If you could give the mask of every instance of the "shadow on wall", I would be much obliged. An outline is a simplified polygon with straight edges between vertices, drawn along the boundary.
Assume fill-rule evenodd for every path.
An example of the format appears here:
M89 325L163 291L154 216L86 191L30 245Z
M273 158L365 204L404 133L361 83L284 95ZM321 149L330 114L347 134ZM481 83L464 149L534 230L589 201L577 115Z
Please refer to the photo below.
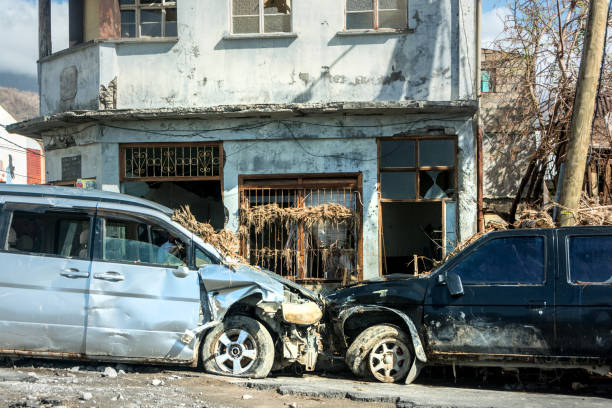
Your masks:
M342 75L334 75L334 67L351 52L363 50L362 46L384 44L395 39L395 46L390 59L386 61L381 61L381 66L387 66L384 74L377 78L363 77L363 84L374 82L380 85L380 91L373 99L378 101L425 100L436 100L455 99L459 98L460 74L460 57L459 46L460 34L458 19L461 10L457 1L428 2L424 9L410 11L409 20L409 33L404 34L356 35L346 36L336 35L326 44L331 47L345 47L344 51L328 65L322 67L320 75L316 78L308 78L308 74L300 74L300 79L308 84L308 88L294 98L293 102L300 103L309 102L312 98L314 88L320 86L328 88ZM360 85L360 78L354 78L348 83L355 86ZM470 70L470 78L465 79L466 84L471 84L473 75Z

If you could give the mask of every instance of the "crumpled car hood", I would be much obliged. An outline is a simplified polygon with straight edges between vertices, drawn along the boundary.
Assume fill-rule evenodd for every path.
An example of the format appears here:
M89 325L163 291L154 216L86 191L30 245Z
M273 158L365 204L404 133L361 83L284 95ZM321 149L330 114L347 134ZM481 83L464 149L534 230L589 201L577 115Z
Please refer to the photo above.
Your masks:
M229 308L235 303L252 295L259 295L262 302L282 304L285 297L285 286L297 291L305 297L320 304L320 300L315 293L293 282L283 278L269 271L242 264L237 264L231 268L224 265L207 265L198 271L205 288L214 320L221 320Z

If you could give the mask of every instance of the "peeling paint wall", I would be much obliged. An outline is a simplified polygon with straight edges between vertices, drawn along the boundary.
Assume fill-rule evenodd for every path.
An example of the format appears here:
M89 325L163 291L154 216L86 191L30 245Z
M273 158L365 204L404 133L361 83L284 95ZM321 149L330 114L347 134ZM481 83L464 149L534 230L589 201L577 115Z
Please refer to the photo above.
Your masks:
M99 79L100 66L99 50L97 46L85 46L76 50L72 50L65 55L47 57L41 64L40 79L40 114L43 115L73 109L98 109Z
M48 181L60 180L61 158L81 153L83 162L83 177L97 177L98 186L104 190L119 191L119 143L189 142L222 141L226 155L223 180L224 204L229 213L228 228L234 231L238 229L238 176L253 174L330 173L362 172L362 198L364 211L363 226L363 262L365 279L378 276L379 257L377 175L377 138L391 136L404 132L416 135L426 135L430 128L446 128L458 135L458 217L460 238L465 239L475 232L476 207L475 158L471 118L450 115L445 117L415 116L384 116L350 117L335 116L298 118L282 121L271 121L260 119L157 121L116 123L112 125L125 129L103 127L84 130L76 140L84 146L48 150L47 156L50 163ZM248 129L206 132L207 129L221 129L249 125ZM53 133L43 136L46 146L51 142Z
M104 48L95 59L78 51L68 50L67 54L43 63L43 82L47 84L59 80L58 72L74 58L91 60L87 67L78 67L81 76L91 63L95 72L108 76L95 86L106 84L116 76L119 84L117 108L154 108L195 107L230 104L349 101L450 100L473 99L472 85L474 81L475 57L474 9L472 0L409 0L409 32L404 34L383 34L341 35L344 25L345 0L293 0L293 36L281 38L233 38L229 33L230 20L229 1L203 2L199 0L182 0L178 8L179 40L131 42L112 40L92 45L93 49ZM55 91L52 86L43 85L42 91L50 99L42 113L61 111L59 104L53 102ZM75 108L90 109L89 100L79 99Z

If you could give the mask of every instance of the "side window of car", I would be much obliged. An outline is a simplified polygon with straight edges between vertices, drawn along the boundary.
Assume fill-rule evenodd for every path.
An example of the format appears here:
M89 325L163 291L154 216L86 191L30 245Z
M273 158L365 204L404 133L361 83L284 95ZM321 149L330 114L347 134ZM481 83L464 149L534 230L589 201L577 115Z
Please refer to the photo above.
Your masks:
M504 284L508 285L529 284L542 284L545 279L545 259L544 238L540 236L534 237L517 237L497 238L487 242L462 260L450 270L460 276L463 283L468 285L489 284Z
M89 255L90 227L90 217L85 214L51 211L41 212L13 211L4 247L5 250L33 254L59 256L69 258L76 258L87 259Z
M207 253L200 249L201 248L196 247L195 250L195 265L198 269L206 265L215 264L217 263L213 261L213 260Z
M569 254L570 276L571 282L576 284L591 283L612 283L612 235L598 235L594 236L573 236L569 237Z
M102 242L102 259L106 261L112 261L138 263L172 267L183 266L187 265L187 246L185 242L173 233L159 226L139 221L107 218L104 223Z

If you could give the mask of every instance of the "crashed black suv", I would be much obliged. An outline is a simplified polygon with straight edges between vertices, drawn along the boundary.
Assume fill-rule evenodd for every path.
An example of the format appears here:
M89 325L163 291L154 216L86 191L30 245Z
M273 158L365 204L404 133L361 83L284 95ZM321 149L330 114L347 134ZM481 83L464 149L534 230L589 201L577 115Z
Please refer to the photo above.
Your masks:
M327 296L326 318L333 328L329 349L344 356L349 367L358 376L373 378L385 382L396 382L405 378L411 384L424 364L488 365L492 366L580 367L599 372L609 372L612 351L612 227L574 227L557 229L500 231L487 234L430 274L422 277L390 276L383 280L364 282L340 289Z

